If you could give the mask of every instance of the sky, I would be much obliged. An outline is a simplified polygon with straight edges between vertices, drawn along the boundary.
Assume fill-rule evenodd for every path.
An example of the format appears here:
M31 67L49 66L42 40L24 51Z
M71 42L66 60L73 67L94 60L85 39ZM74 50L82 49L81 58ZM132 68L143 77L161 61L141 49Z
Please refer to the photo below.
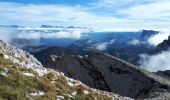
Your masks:
M103 30L132 30L151 29L166 30L170 29L170 0L0 0L0 25L10 25L33 26L39 26L43 24L51 25L68 26L77 26L86 27Z

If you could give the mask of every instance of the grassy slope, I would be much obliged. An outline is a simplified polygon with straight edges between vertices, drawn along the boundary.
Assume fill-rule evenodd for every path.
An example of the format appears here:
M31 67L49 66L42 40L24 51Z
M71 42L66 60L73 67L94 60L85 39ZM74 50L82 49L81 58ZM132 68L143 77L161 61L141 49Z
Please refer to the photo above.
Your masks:
M31 69L27 69L19 67L18 65L14 65L11 61L4 59L1 54L0 57L0 100L30 100L31 98L35 100L56 100L57 96L62 100L63 96L64 98L64 100L95 100L93 99L102 100L111 100L111 97L107 96L108 95L99 94L86 87L85 87L82 85L81 84L72 86L69 85L67 80L66 77L61 74L60 75L54 72L51 72L45 75L40 77L36 72ZM41 96L31 96L30 93L35 93L39 91L43 91L45 94ZM31 73L35 75L36 76L27 76L23 75L23 72ZM2 74L6 68L8 70L7 75L9 76L6 76L2 75ZM90 93L86 94L84 93L84 90L88 91ZM76 91L77 91L76 95L72 94ZM50 82L54 81L53 82L53 83Z

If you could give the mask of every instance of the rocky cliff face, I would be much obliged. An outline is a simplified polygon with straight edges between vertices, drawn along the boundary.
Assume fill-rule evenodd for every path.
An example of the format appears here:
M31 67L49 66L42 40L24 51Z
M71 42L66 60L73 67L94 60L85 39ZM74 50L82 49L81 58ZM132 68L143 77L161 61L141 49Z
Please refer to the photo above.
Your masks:
M121 96L116 94L102 91L91 88L83 84L79 81L74 80L67 77L62 73L49 69L44 68L40 62L31 55L28 53L22 50L16 48L2 41L0 41L0 99L3 100L83 100L81 99L93 100L97 99L98 100L110 100L115 99L126 100L130 100L130 98L124 97Z
M140 40L146 40L150 37L159 33L159 31L149 30L143 30L140 38L142 39Z
M51 55L50 59L48 59L45 65L45 67L55 69L55 70L63 72L67 76L80 81L92 87L100 89L105 90L125 96L127 96L133 98L144 99L149 98L147 99L160 98L170 98L169 91L170 82L167 80L157 75L146 70L140 68L121 60L116 58L109 55L96 52L92 52L94 53L90 53L87 55L83 56L65 55L60 57L53 55Z

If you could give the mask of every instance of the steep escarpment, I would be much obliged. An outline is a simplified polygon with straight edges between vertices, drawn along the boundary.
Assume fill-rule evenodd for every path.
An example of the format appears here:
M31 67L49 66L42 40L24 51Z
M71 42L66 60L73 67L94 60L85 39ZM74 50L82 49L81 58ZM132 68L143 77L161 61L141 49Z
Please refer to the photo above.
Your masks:
M28 53L22 50L16 48L2 41L0 41L0 99L3 100L80 100L84 99L91 100L97 99L98 100L110 100L114 99L127 100L131 98L123 97L121 96L116 94L102 91L91 88L83 84L79 81L74 80L67 77L62 73L51 69L47 69L43 67L41 63L38 60Z
M149 30L143 30L141 36L140 35L141 40L146 40L152 36L155 35L159 33L159 31Z
M165 98L169 98L169 90L170 82L167 80L155 74L148 71L135 66L119 59L106 54L98 53L99 52L94 52L92 53L87 53L89 54L84 56L76 55L69 55L59 56L51 55L50 60L49 58L46 62L45 67L51 68L61 72L65 73L65 75L74 79L79 80L84 83L92 87L100 89L105 90L125 96L127 96L133 98L145 99L148 98L162 98L162 96Z

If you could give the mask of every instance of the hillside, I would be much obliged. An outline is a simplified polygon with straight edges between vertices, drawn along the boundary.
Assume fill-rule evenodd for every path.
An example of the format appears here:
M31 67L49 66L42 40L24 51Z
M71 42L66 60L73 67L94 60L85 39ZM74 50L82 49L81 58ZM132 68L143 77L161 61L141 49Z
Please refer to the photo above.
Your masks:
M84 99L91 100L97 99L95 100L109 100L114 99L127 100L131 98L124 97L111 93L97 90L89 87L85 85L78 81L68 78L62 73L49 69L44 68L40 62L36 60L33 56L26 52L16 48L2 41L0 41L0 99L3 100L80 100Z
M76 55L69 55L59 56L51 55L51 56L46 62L44 66L48 68L51 68L62 72L67 76L74 79L79 80L87 85L91 87L108 91L119 94L123 96L125 96L137 99L142 99L157 98L155 99L162 98L170 98L169 92L170 86L170 81L153 73L133 65L114 57L109 55L97 52L90 52L90 53L84 56Z

